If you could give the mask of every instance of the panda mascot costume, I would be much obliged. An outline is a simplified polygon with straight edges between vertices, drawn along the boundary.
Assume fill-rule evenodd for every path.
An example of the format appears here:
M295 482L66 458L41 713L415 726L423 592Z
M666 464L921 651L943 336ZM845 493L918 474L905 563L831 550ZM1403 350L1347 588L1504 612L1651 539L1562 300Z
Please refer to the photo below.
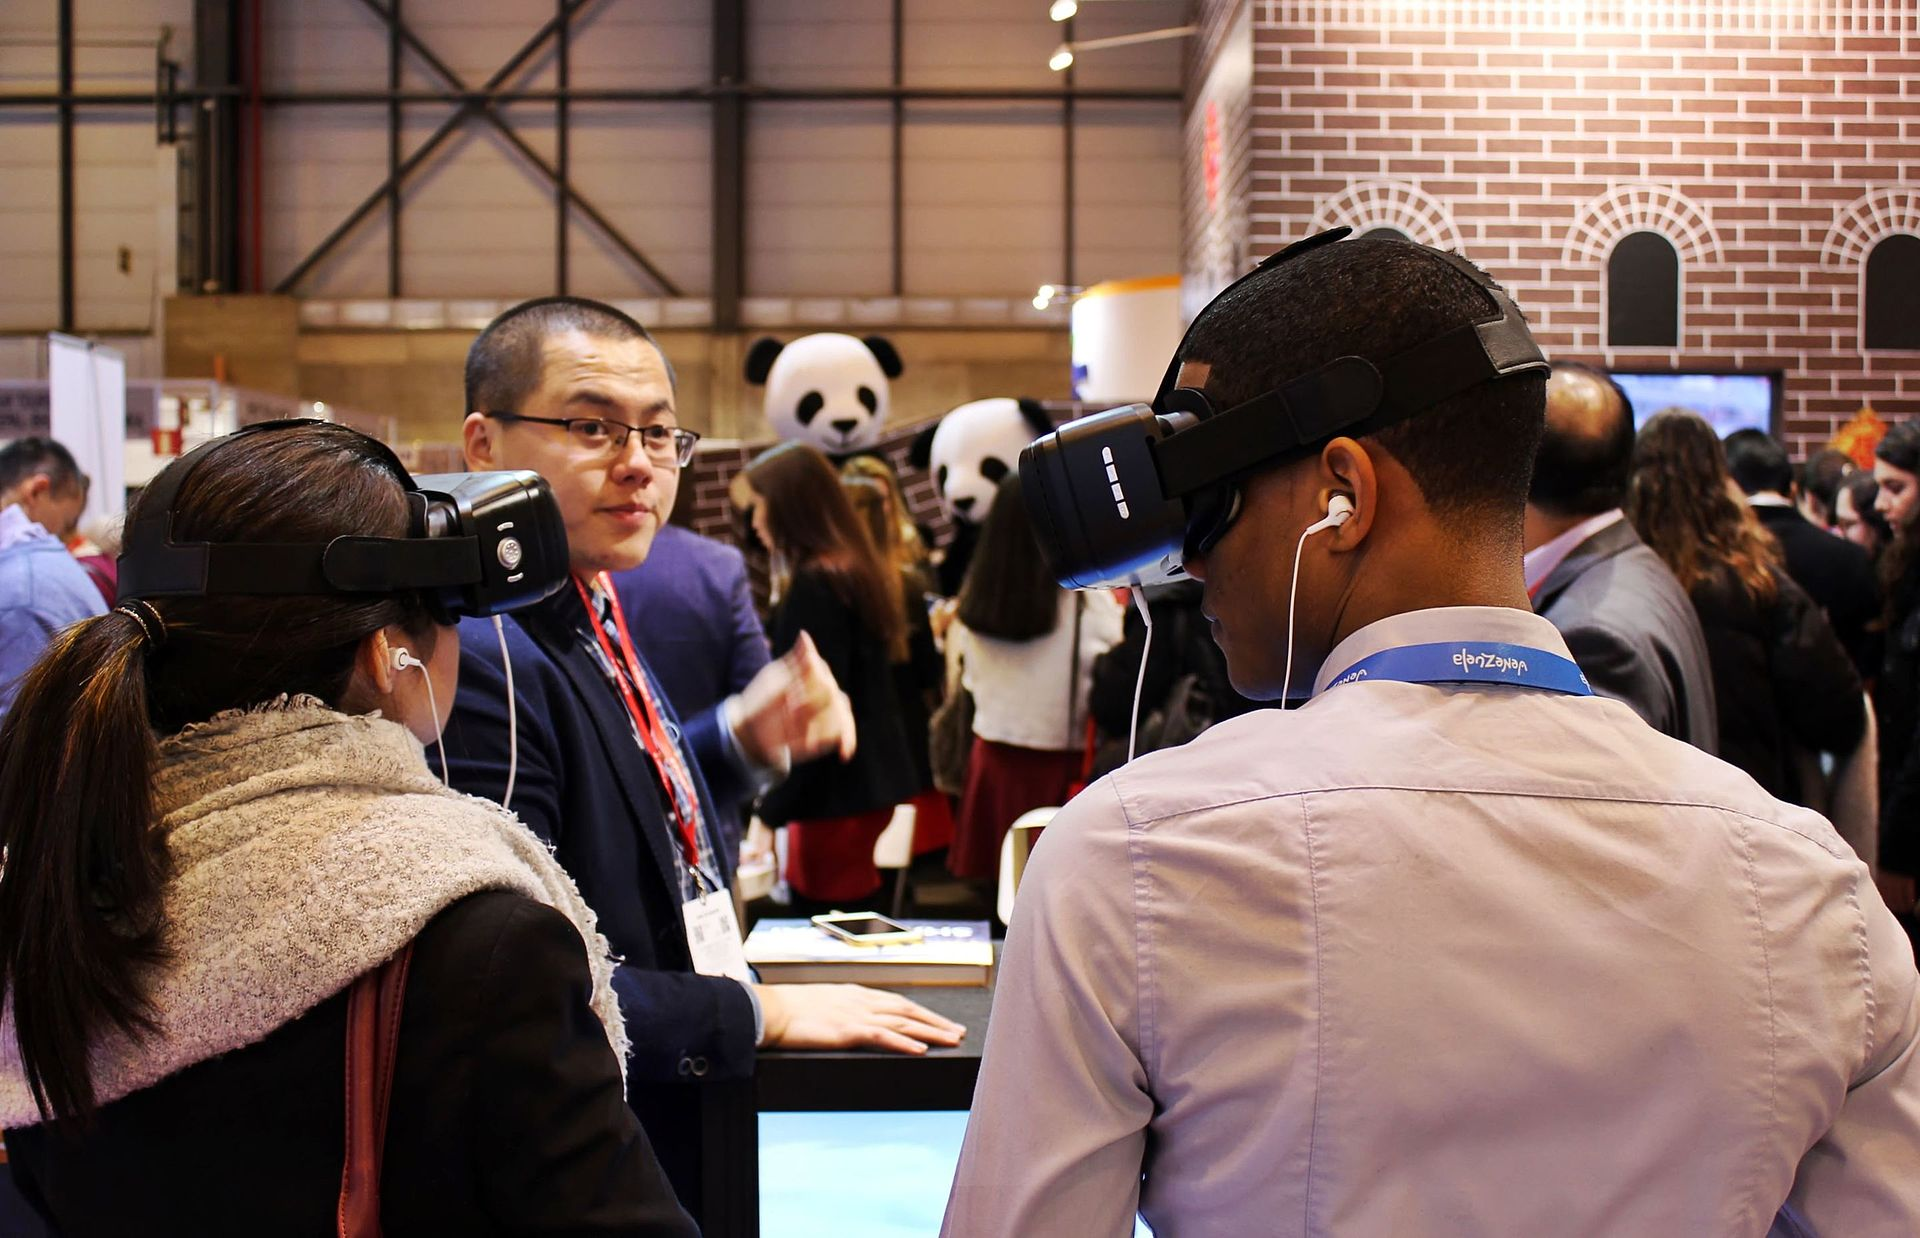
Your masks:
M750 348L744 365L747 383L765 387L764 412L779 439L811 444L837 463L850 456L873 450L889 416L889 381L904 372L899 355L888 340L880 336L857 337L839 333L819 333L802 337L784 345L770 337L761 338Z
M1002 397L973 401L956 407L920 435L913 445L911 463L932 472L942 505L953 526L953 536L939 565L939 587L946 596L956 596L999 483L1017 467L1021 449L1054 428L1051 417L1037 401Z

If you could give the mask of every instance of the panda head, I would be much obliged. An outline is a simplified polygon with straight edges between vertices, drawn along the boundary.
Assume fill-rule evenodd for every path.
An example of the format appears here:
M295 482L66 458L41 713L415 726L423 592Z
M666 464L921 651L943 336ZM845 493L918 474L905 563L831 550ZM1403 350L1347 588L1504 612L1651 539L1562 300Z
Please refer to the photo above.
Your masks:
M1051 419L1039 402L1024 399L992 398L959 405L923 434L914 446L912 460L932 473L944 508L952 521L976 526L983 522L1001 480L1017 469L1020 451L1053 428Z
M764 412L775 433L783 440L806 442L837 458L874 446L889 413L889 379L901 375L902 365L895 349L883 336L861 338L839 333L822 333L805 336L785 345L772 338L760 338L748 352L744 373L749 384L765 386Z

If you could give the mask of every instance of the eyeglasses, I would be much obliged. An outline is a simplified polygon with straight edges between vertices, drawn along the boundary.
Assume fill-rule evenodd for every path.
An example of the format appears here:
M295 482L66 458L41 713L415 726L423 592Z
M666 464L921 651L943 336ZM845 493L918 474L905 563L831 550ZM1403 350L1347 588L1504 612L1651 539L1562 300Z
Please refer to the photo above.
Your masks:
M611 455L624 450L631 435L639 435L646 454L657 463L685 467L690 461L701 435L680 427L656 424L642 426L596 418L546 418L499 411L487 411L484 415L504 420L563 426L566 430L570 443L585 454Z

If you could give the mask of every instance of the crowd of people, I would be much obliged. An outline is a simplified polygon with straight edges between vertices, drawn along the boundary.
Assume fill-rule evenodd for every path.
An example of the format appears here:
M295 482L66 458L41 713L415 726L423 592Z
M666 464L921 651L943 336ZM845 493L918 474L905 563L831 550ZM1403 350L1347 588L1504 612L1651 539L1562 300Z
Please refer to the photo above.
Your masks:
M1143 593L1063 590L1053 578L1017 472L1003 479L965 564L941 561L885 459L782 443L749 462L733 492L774 579L757 608L742 550L669 523L698 436L680 426L676 376L644 327L608 305L556 296L507 310L471 345L460 439L469 469L537 472L566 526L565 583L503 619L448 618L402 582L382 594L118 596L74 536L86 481L59 445L33 438L0 450L0 1120L17 1185L64 1233L192 1232L211 1207L255 1232L329 1232L339 1207L355 981L405 963L379 1209L393 1232L695 1232L708 1157L732 1154L706 1089L751 1076L761 1048L864 1048L920 1055L969 1031L901 994L851 985L763 985L745 964L731 888L760 826L781 831L791 914L882 905L875 840L908 807L921 849L991 900L1008 827L1029 809L1066 806L1035 853L1008 943L948 1233L1122 1233L1135 1212L1179 1230L1268 1233L1281 1215L1344 1232L1764 1232L1782 1218L1825 1232L1911 1232L1920 1219L1920 1005L1910 943L1920 860L1920 423L1894 425L1868 471L1825 452L1795 471L1781 443L1670 408L1643 419L1604 371L1564 363L1472 383L1356 438L1333 435L1235 479L1224 532L1187 557L1189 580ZM1178 355L1180 384L1236 406L1348 353L1385 360L1480 318L1494 293L1419 245L1363 240L1264 266L1199 317ZM233 436L196 455L165 516L176 542L301 544L406 536L411 480L386 448L341 426L290 422ZM1360 670L1413 650L1484 647L1573 677L1471 685L1439 672Z

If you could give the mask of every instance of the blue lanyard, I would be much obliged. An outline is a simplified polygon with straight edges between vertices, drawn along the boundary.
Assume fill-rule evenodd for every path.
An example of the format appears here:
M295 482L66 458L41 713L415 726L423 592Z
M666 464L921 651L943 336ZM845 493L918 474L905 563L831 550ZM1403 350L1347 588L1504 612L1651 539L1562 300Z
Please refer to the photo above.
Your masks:
M1572 659L1532 647L1507 643L1471 641L1414 645L1388 649L1362 659L1331 680L1328 688L1371 678L1416 683L1477 684L1505 684L1579 696L1593 695L1585 676Z

